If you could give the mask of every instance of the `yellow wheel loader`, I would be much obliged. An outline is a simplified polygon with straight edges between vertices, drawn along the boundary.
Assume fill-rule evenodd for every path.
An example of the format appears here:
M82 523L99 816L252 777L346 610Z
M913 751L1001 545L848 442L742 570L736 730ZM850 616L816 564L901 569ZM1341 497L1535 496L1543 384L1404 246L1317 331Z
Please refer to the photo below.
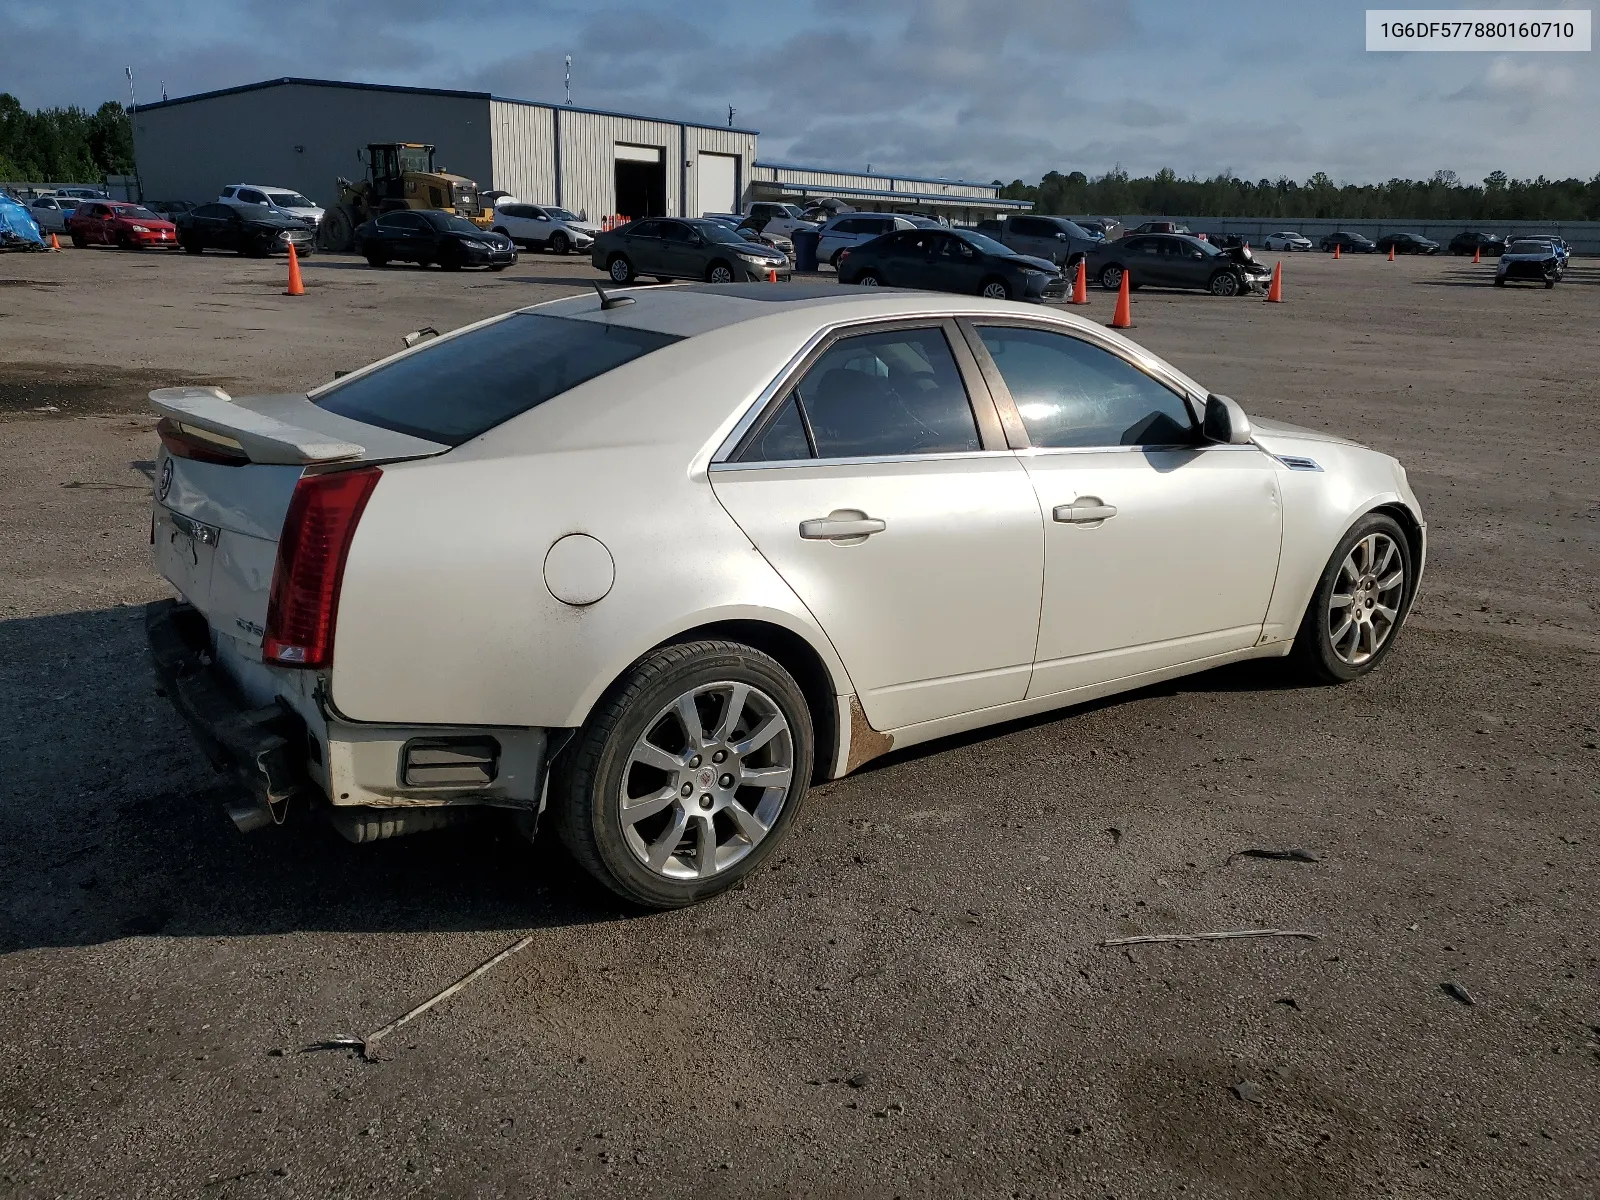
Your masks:
M404 208L441 210L461 216L486 229L492 225L493 213L482 206L475 181L435 168L435 145L412 143L373 143L357 155L366 167L366 177L357 181L338 178L339 199L325 210L318 232L318 246L326 251L347 252L354 249L354 229L381 213Z

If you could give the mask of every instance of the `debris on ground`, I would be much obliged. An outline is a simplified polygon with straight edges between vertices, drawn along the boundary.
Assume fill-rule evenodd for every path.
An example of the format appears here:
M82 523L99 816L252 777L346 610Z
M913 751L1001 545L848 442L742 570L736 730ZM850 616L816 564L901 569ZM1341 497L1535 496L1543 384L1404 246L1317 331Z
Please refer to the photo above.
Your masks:
M865 1071L861 1071L854 1074L845 1080L846 1085L854 1089L859 1089L863 1088L870 1082L871 1078L870 1074Z
M1251 929L1247 930L1196 933L1152 934L1106 939L1098 944L1103 947L1109 947L1153 943L1186 942L1267 937L1286 937L1320 941L1320 935L1312 932L1280 929Z
M1114 825L1107 828L1106 832L1110 835L1114 846L1119 845L1124 835L1124 831L1122 827Z
M1241 1080L1229 1086L1237 1098L1245 1102L1259 1105L1264 1103L1264 1098L1258 1086L1249 1080Z
M1280 849L1276 848L1248 848L1237 852L1229 858L1229 862L1236 858L1248 858L1315 863L1321 861L1321 856L1316 852L1297 847Z
M1441 989L1448 995L1459 1002L1468 1006L1476 1006L1476 1000L1464 986L1452 981L1448 981L1440 984Z
M1275 1005L1282 1005L1297 1011L1302 1011L1296 999L1290 995L1273 1000Z

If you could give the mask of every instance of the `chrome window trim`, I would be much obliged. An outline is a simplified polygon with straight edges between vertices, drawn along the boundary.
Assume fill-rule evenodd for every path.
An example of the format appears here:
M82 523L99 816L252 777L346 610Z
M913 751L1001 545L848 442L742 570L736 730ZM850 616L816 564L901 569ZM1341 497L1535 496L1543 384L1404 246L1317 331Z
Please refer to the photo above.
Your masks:
M1231 445L1210 442L1149 445L1125 445L1074 447L1029 447L1013 451L1020 458L1072 455L1093 455L1123 453L1171 453L1184 452L1193 453L1231 451L1259 452L1259 447L1253 444L1243 445Z
M979 459L1015 458L1017 452L1004 448L989 450L818 459L814 458L747 462L712 462L710 472L725 472L803 468L839 467Z

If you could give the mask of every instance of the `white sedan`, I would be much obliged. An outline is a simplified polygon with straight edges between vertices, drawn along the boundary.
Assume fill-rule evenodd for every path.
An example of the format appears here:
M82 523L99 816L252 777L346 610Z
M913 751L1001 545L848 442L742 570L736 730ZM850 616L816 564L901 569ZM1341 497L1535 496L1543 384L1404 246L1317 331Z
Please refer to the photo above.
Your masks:
M1314 247L1311 240L1296 232L1279 232L1267 236L1263 242L1263 249L1270 251L1310 252Z
M721 891L756 869L792 828L807 789L889 751L1245 659L1285 657L1305 681L1351 681L1392 651L1424 568L1426 526L1400 463L1340 437L1258 421L1128 340L1075 316L1021 304L830 285L693 285L569 297L461 328L306 393L233 399L215 387L163 388L154 511L155 562L182 598L152 605L146 621L158 671L213 758L247 785L232 814L245 829L322 810L356 842L439 826L477 805L511 810L528 833L544 816L582 864L623 897L645 906L678 907Z

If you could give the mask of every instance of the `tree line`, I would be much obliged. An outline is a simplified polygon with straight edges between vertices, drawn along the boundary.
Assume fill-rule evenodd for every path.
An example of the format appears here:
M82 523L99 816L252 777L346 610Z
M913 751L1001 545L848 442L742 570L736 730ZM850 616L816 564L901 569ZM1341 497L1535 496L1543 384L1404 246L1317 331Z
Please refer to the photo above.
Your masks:
M101 183L108 174L132 174L134 165L132 127L126 109L117 101L107 101L92 113L75 106L27 111L11 93L0 93L0 181Z
M1323 171L1302 183L1286 178L1253 182L1224 173L1208 179L1180 178L1168 167L1149 177L1133 178L1119 167L1093 179L1080 171L1046 173L1037 185L1017 180L999 185L1002 198L1033 201L1036 212L1066 215L1170 215L1219 217L1429 220L1475 222L1510 220L1600 221L1600 173L1586 181L1577 178L1518 180L1496 170L1478 184L1464 183L1452 171L1439 171L1427 180L1394 179L1378 184L1337 184Z

